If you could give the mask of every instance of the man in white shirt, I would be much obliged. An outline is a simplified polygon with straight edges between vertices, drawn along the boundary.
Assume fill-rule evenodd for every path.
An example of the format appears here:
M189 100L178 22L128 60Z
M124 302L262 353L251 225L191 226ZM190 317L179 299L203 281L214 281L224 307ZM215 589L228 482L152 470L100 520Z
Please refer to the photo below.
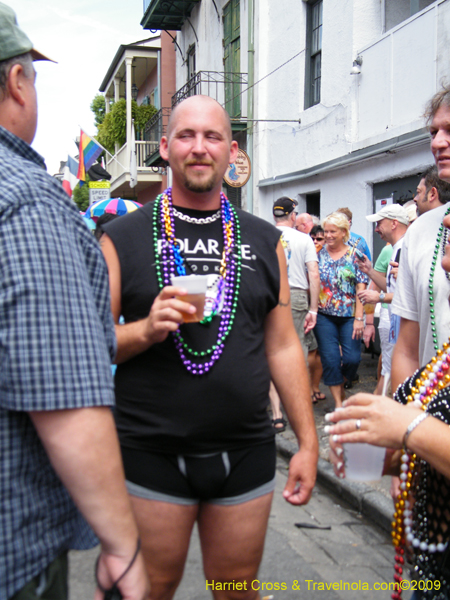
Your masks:
M299 203L288 197L284 196L275 201L273 208L273 213L276 226L281 230L281 241L286 257L291 298L291 306L295 327L303 348L305 357L312 358L312 354L317 353L317 342L312 331L316 323L320 283L317 254L314 244L310 236L295 229L296 219L295 207ZM270 395L273 414L273 425L277 432L283 431L286 426L280 410L279 397L272 385Z
M399 323L399 317L391 312L391 306L397 280L391 275L392 262L399 263L400 253L409 222L409 217L406 209L398 204L392 204L384 207L378 212L366 217L368 221L376 223L375 231L380 235L381 239L392 245L392 260L388 267L386 275L374 269L366 256L364 261L360 261L360 269L367 274L381 291L367 290L357 293L363 304L382 302L388 304L390 321L389 341L382 348L384 363L390 373L391 354L398 335Z
M446 242L445 230L442 221L450 206L445 204L421 215L409 229L405 237L392 311L400 316L400 330L392 361L392 383L393 389L413 374L415 370L429 361L448 338L450 331L450 308L448 299L450 294L450 284L441 266L440 257ZM440 179L450 183L450 136L448 124L450 120L450 88L444 87L430 100L426 114L431 137L431 150L434 156Z

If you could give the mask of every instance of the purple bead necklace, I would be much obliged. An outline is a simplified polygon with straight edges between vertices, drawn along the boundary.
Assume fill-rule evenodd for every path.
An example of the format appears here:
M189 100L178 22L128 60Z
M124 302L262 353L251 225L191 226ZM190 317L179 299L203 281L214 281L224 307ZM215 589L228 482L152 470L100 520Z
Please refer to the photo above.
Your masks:
M225 341L232 329L237 307L241 277L241 248L240 224L235 210L222 192L221 194L221 214L223 237L223 249L220 270L219 289L214 311L211 318L204 320L202 324L210 322L215 315L223 297L223 303L216 342L207 350L198 351L191 348L184 339L179 328L173 334L175 345L182 361L187 370L194 375L202 375L208 372L223 352ZM171 188L167 188L155 201L153 220L153 232L157 279L160 289L171 284L172 275L186 275L185 262L180 250L180 245L175 236L175 226ZM160 255L158 251L158 238L159 234L162 242Z

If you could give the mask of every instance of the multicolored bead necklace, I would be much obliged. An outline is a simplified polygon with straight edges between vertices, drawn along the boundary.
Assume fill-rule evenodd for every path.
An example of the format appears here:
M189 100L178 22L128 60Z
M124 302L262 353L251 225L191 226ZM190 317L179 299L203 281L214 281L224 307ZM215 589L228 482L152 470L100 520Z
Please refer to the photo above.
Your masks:
M391 595L393 600L401 600L401 587L406 542L408 541L415 549L432 554L445 551L447 544L440 543L430 543L415 536L412 527L412 503L409 496L413 479L415 475L418 461L415 453L411 452L405 447L402 452L401 459L400 491L395 504L394 520L392 524L392 539L396 552L394 570L394 581L399 584L399 589ZM450 340L443 344L442 350L438 349L436 354L423 370L421 374L416 380L407 397L407 402L426 411L429 403L438 393L450 383Z
M175 344L183 363L188 371L195 375L202 375L208 372L223 352L225 341L233 326L238 300L241 277L241 246L240 225L235 209L230 204L225 195L221 193L221 213L223 237L223 248L220 268L219 272L221 277L218 287L218 293L212 314L200 323L207 324L215 317L220 306L223 302L216 342L207 350L198 351L189 347L182 335L179 328L173 335ZM153 233L157 280L160 289L171 284L172 275L186 275L185 261L182 255L180 245L175 236L174 210L172 201L171 188L167 188L155 201L153 217ZM158 251L159 234L162 242L160 255ZM198 361L187 357L189 355Z
M437 351L439 347L435 317L434 294L434 278L437 261L439 257L439 251L441 247L442 255L445 255L445 246L447 239L447 230L441 222L438 232L430 270L429 281L429 295L430 317L431 328L433 341L434 350ZM450 206L446 211L444 217L450 213ZM446 273L446 274L448 278L448 273Z

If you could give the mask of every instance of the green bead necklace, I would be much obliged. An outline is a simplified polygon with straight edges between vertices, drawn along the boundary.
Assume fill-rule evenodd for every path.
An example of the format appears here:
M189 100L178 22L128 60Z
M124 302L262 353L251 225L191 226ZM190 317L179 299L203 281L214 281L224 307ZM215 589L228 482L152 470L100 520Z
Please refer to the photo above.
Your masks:
M221 206L222 226L224 242L220 271L220 280L218 286L218 298L223 297L223 304L216 342L210 348L200 351L191 348L186 342L181 333L180 328L173 333L175 344L185 367L194 375L202 375L207 373L223 352L225 341L232 329L237 309L241 279L241 235L239 219L234 208L223 194L221 194ZM171 277L174 273L185 274L185 260L181 253L179 243L175 235L175 225L171 192L169 188L155 200L153 214L153 239L157 280L160 289L171 284ZM201 324L208 325L217 314L216 308L210 318L204 319ZM158 239L162 240L161 255L158 251ZM220 303L217 298L217 310ZM194 362L199 359L203 362Z
M446 237L445 235L443 238L444 230L447 230L441 222L436 239L436 242L433 254L431 266L430 270L428 290L429 294L430 319L434 350L437 352L440 348L438 339L435 314L434 291L434 278L438 257L439 259L439 251L442 245L442 253L445 254L445 248L442 244ZM450 213L450 206L446 211L444 217Z

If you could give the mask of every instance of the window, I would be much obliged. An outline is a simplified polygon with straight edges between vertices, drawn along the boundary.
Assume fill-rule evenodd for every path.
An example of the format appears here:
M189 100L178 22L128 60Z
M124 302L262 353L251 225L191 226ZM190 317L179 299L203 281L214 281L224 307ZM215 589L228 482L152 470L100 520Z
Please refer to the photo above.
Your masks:
M321 72L322 31L322 14L323 0L318 0L307 3L307 32L305 82L305 108L308 108L320 102Z
M320 217L320 192L310 193L306 194L306 212L312 215Z
M382 10L384 14L385 24L385 31L388 31L408 18L432 4L436 0L397 0L394 2L386 0L382 0Z
M196 59L195 46L193 43L193 45L189 47L187 54L187 81L189 81L196 73Z

